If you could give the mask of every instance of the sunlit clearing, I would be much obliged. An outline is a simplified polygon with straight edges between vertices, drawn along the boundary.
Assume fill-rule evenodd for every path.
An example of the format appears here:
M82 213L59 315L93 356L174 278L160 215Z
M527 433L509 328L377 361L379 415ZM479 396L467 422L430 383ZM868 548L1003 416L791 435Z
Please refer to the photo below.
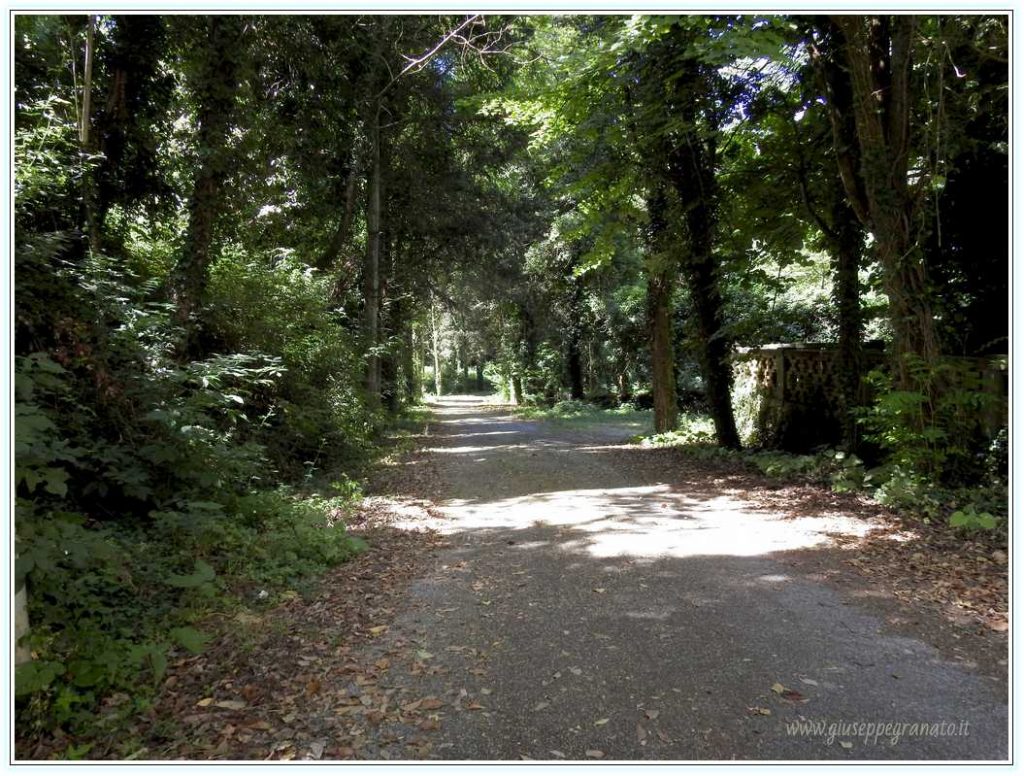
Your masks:
M667 485L650 486L607 489L569 490L535 494L491 502L449 500L441 506L446 515L454 519L444 530L555 528L555 537L550 543L563 550L584 553L594 557L682 557L707 555L752 556L827 544L831 536L862 537L877 524L842 514L823 514L796 517L751 507L750 503L724 495L703 499L676 493Z

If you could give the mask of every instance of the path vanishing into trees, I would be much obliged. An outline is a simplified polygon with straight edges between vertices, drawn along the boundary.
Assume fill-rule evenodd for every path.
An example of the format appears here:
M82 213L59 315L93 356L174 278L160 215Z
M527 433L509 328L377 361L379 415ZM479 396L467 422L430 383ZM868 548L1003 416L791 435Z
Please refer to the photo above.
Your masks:
M691 460L689 472L665 452L622 444L631 430L603 425L597 432L524 421L475 397L447 397L436 403L426 451L409 465L434 465L436 475L411 496L433 498L447 542L430 571L412 584L404 612L375 646L383 653L412 643L429 669L412 676L393 665L387 682L442 701L440 728L432 734L431 757L482 759L752 759L985 759L1007 757L1005 681L929 644L927 631L895 633L865 587L823 582L829 577L828 537L865 534L871 520L806 503L767 503L757 495L756 477ZM905 737L893 746L883 737L866 743L863 735L794 735L791 725L804 721L833 723L968 722L967 735Z
M436 401L415 447L381 465L359 512L347 528L368 541L368 551L330 571L315 588L286 595L272 608L234 614L208 650L172 662L156 707L130 731L142 759L486 760L1005 759L1007 755L1006 637L973 621L952 622L921 595L894 597L896 587L912 588L917 580L900 576L911 559L870 554L899 535L876 506L811 485L782 485L733 460L629 444L630 424L534 422L476 396L452 396ZM913 725L896 741L851 726ZM860 558L874 573L863 577L851 564Z

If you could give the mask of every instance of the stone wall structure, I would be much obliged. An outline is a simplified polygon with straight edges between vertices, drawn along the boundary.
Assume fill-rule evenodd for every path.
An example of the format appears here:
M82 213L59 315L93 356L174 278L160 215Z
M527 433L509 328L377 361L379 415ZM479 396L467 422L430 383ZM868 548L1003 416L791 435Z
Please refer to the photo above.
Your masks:
M753 383L754 445L803 453L818 446L838 444L841 438L841 385L835 344L797 343L738 349L735 362L737 377L744 377ZM980 358L956 358L975 375L982 390L998 398L979 421L983 431L993 437L1007 422L1008 374L1005 355ZM882 364L885 356L881 347L866 346L864 350L864 372ZM866 405L872 401L869 386L864 384L857 404Z

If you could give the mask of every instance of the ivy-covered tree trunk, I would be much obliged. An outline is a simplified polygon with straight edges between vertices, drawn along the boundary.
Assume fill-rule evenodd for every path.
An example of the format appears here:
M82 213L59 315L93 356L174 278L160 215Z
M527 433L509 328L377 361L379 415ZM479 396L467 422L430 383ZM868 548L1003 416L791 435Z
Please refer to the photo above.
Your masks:
M701 108L701 101L707 101L713 93L706 66L690 63L682 76L675 79L677 113L683 127L669 154L669 174L681 207L685 229L683 272L688 284L696 323L701 371L719 445L734 449L740 448L731 402L732 370L730 361L731 341L725 332L723 306L716 259L713 251L716 223L715 202L717 190L716 172L718 119L713 106Z
M849 452L857 447L857 424L853 412L859 401L861 380L863 369L863 319L861 307L859 274L863 245L863 230L859 221L843 197L835 195L832 210L832 234L829 240L832 246L834 269L834 298L838 313L838 337L837 350L841 404L840 409L843 445Z
M839 375L841 431L843 447L852 452L857 446L857 426L853 411L860 399L863 367L863 324L859 275L864 247L864 230L861 222L867 220L865 198L860 170L860 155L852 106L853 96L849 75L839 64L834 47L811 46L812 61L819 78L819 86L826 96L826 105L832 132L832 151L836 161L835 184L829 189L831 196L831 211L827 220L814 209L809 196L805 170L801 169L801 185L807 209L824 233L832 258L834 277L834 297L838 314L838 331L837 354ZM818 21L819 26L827 31L830 27L828 19Z
M850 79L852 112L858 143L863 202L859 213L875 238L874 250L883 270L883 284L889 303L896 371L901 387L915 388L906 357L911 355L933 364L940 354L926 267L914 230L917 202L909 187L912 50L916 19L912 16L867 16L853 15L832 17L841 59ZM852 180L843 179L852 200L860 193Z
M367 357L366 376L366 389L368 400L372 403L379 401L381 390L381 369L380 358L377 352L379 340L380 288L381 197L382 180L381 167L381 131L380 120L382 107L378 101L371 107L370 124L370 164L367 183L367 209L366 213L367 237L363 279L363 291L364 303L363 326Z
M420 382L416 360L416 346L415 327L413 322L410 318L405 324L403 332L402 362L403 390L405 400L409 403L414 403L420 399Z
M185 330L182 353L187 357L199 357L198 320L213 255L213 244L216 221L223 204L223 185L232 163L230 149L227 142L236 96L243 23L239 17L215 15L207 17L204 44L193 86L197 103L197 163L192 193L188 205L189 216L182 254L174 270L173 279L177 321Z
M700 363L708 401L715 427L718 445L737 450L740 446L731 403L731 388L732 378L730 358L731 342L723 333L722 301L713 262L705 258L698 261L691 261L686 268L685 273L689 283L700 345Z
M382 245L387 247L386 256L382 255L382 263L389 268L386 281L382 284L380 294L382 299L379 323L379 339L382 344L380 356L380 395L382 403L389 412L396 412L400 406L402 389L399 383L399 368L401 332L406 324L407 315L405 301L399 290L391 291L395 282L396 262L396 253L394 241L382 235L381 239Z

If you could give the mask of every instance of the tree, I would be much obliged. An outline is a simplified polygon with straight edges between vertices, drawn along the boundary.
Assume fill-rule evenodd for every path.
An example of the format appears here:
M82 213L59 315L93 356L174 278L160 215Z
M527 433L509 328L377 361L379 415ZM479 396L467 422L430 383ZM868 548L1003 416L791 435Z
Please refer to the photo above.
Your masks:
M920 199L908 181L912 151L911 118L914 98L912 65L916 16L832 16L820 45L834 48L825 58L836 57L849 80L848 88L836 65L823 64L830 90L835 144L840 151L848 147L850 131L846 123L852 113L857 146L856 165L840 153L840 171L850 205L875 238L874 250L882 266L893 334L893 350L900 383L906 387L914 386L906 356L911 355L933 364L940 355L929 282L919 239Z
M209 271L214 259L214 242L216 223L224 203L223 186L233 160L229 138L244 53L243 38L245 20L236 16L210 16L200 22L204 28L199 40L199 51L192 78L192 86L197 104L196 171L188 208L188 221L182 253L175 269L173 281L177 321L185 331L182 353L195 355L201 352L198 318L200 314Z

